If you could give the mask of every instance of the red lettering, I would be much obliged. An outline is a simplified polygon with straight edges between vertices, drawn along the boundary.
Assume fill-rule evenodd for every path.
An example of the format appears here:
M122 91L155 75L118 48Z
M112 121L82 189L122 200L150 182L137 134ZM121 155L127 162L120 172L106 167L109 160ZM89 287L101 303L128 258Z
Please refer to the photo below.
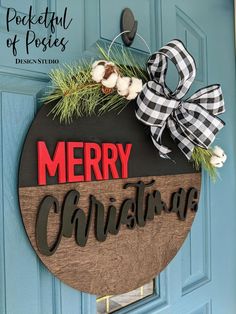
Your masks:
M102 180L103 179L102 174L100 170L99 163L101 160L101 149L99 145L95 143L84 143L84 173L85 181L91 181L92 179L92 168L96 179L98 180ZM94 158L92 155L92 150L94 153Z
M121 175L122 178L128 178L128 163L131 151L132 145L133 144L126 144L126 147L125 152L122 144L117 144L117 147L122 166Z
M102 145L102 161L103 179L105 180L109 179L109 169L110 169L112 176L112 178L116 179L120 177L119 176L116 165L117 160L118 156L118 153L116 145L111 143L105 143L103 144Z
M47 177L52 177L57 176L58 183L92 181L93 179L98 180L108 180L111 178L115 179L122 178L128 178L128 164L131 152L132 144L127 144L125 145L121 144L105 143L100 144L94 143L72 142L65 142L61 141L57 143L53 155L51 156L44 141L37 142L38 156L38 185L47 185ZM78 157L75 153L77 149L81 149L81 155ZM76 167L81 166L81 171L77 174ZM121 165L120 174L118 170L117 164Z
M38 184L41 185L46 185L47 174L46 171L48 171L49 176L55 176L57 171L58 175L58 182L61 183L65 183L66 181L66 174L65 153L65 142L59 142L58 141L52 160L50 155L46 146L45 142L41 141L40 140L37 144L38 152Z
M75 158L74 155L74 150L77 148L83 148L84 145L83 142L68 142L67 145L67 181L70 182L79 182L84 181L84 176L82 175L76 175L75 172L75 166L78 165L82 165L83 163L83 159L81 158Z

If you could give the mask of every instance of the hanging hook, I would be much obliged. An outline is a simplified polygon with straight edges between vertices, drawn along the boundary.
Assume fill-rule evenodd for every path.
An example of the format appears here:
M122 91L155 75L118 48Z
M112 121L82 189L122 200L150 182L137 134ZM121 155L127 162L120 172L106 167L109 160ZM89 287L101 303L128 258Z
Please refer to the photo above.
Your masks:
M121 21L120 25L122 34L122 39L125 45L127 46L131 46L136 35L138 26L138 22L139 21L135 20L133 12L128 8L125 8L122 12L121 17Z

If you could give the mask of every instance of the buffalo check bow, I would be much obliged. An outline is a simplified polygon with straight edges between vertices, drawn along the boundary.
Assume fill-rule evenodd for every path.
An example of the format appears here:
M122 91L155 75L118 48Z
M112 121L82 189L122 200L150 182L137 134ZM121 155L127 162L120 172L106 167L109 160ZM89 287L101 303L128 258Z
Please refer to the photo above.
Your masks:
M173 40L149 58L147 68L150 79L144 86L137 99L136 117L145 124L150 126L152 141L158 150L161 157L167 158L171 150L161 143L162 133L166 127L170 130L170 134L186 157L190 160L195 146L199 146L207 149L214 140L217 133L224 126L224 122L216 116L224 112L225 110L222 92L220 85L214 85L203 88L187 99L183 100L195 78L196 74L196 67L194 59L188 52L181 41L177 40ZM166 85L165 81L168 65L168 60L172 61L179 73L179 82L176 90L172 92Z

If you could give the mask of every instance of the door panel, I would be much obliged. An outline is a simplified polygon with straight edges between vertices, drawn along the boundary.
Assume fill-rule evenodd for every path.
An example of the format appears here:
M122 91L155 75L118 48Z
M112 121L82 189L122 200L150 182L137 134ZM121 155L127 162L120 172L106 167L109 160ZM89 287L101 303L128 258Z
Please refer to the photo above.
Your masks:
M2 161L2 172L3 176L2 189L4 199L3 208L3 225L5 244L4 265L5 263L5 280L7 283L5 291L5 295L7 302L7 308L10 313L16 308L20 311L24 310L29 311L32 307L39 308L39 302L37 292L38 262L36 258L28 248L27 238L20 222L20 212L14 209L18 208L18 204L16 196L17 184L17 177L16 166L19 160L21 142L24 134L24 127L28 127L34 115L35 105L32 96L28 96L16 94L2 93L2 118L1 122L2 128L2 143L3 147L8 147L8 150L3 150ZM30 298L26 305L22 304L22 299ZM24 283L24 289L19 289L18 283ZM9 243L14 244L14 248L7 244ZM14 298L10 297L14 294Z
M210 244L210 220L211 216L209 210L208 196L209 186L209 178L204 174L203 180L202 187L201 202L200 209L197 215L192 229L182 249L181 256L181 271L182 275L181 284L181 290L182 295L184 295L191 292L205 284L211 280L211 258L210 253L211 249Z
M28 96L3 92L1 94L1 147L6 147L2 150L1 159L1 172L2 176L1 185L2 198L1 207L1 271L1 283L3 283L1 297L1 301L2 313L6 309L10 312L14 313L14 309L17 308L21 311L39 307L37 278L38 276L38 262L36 258L29 249L24 229L20 221L20 214L18 210L17 189L17 166L25 128L29 125L34 115L35 107L35 103L32 96ZM23 305L22 300L27 299L29 297L28 304ZM24 290L19 288L24 282Z
M187 46L196 59L198 71L196 80L190 93L206 85L218 82L222 84L227 110L223 117L227 125L217 140L217 144L222 145L228 154L228 160L225 167L220 171L221 177L217 184L212 184L207 175L203 174L203 181L200 207L191 232L183 247L176 257L156 280L156 295L120 311L120 313L203 314L236 314L236 266L236 248L232 240L236 237L235 184L234 172L235 166L235 144L233 138L235 131L235 68L233 22L233 4L231 0L162 0L85 0L72 0L28 1L2 0L0 4L0 37L2 43L16 31L13 27L9 35L5 29L5 13L8 6L15 7L20 14L27 12L31 4L35 13L42 12L46 5L60 13L68 6L69 17L74 18L69 32L57 29L57 36L66 35L70 40L70 45L64 54L54 50L44 53L43 58L59 58L61 63L78 61L82 54L94 54L96 42L109 43L119 31L119 19L122 8L131 7L139 24L138 31L146 40L153 52L173 38L180 38ZM3 44L0 62L0 104L1 112L0 145L1 149L0 162L0 247L0 314L96 314L96 297L76 291L62 283L47 271L35 255L25 234L18 208L17 192L17 178L19 155L26 132L37 109L39 93L48 83L47 74L52 65L16 65L8 49ZM141 54L147 52L145 45L136 37L133 48ZM176 81L176 75L170 71L169 76L170 84L174 86ZM30 58L43 56L38 50L33 49ZM45 36L45 32L37 28L36 33L40 36ZM27 57L22 47L20 51L21 57ZM18 33L23 36L24 28L20 28Z
M174 37L180 38L185 43L192 54L196 56L198 75L190 93L204 86L219 82L223 89L227 110L223 118L226 122L226 127L216 140L216 144L222 145L228 153L229 158L225 167L220 171L221 177L216 184L212 184L206 175L204 176L201 197L201 205L190 235L181 251L168 269L172 272L172 266L180 260L182 277L180 294L176 306L171 306L173 313L212 313L216 314L227 313L233 314L236 310L236 305L233 295L236 291L235 276L235 269L236 251L232 244L231 239L235 237L235 212L234 208L235 200L235 178L231 173L235 163L234 155L235 147L232 134L235 134L235 126L231 123L235 113L235 67L233 24L233 1L183 1L178 1L162 1L162 17L169 21L163 28L163 44ZM227 292L221 291L224 286Z

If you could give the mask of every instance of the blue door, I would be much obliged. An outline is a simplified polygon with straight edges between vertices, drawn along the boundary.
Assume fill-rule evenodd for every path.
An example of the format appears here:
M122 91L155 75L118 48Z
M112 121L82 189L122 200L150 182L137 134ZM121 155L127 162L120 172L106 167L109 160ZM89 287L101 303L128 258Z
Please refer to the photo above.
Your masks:
M191 232L183 247L176 257L156 280L155 293L149 297L120 310L120 313L203 314L236 314L236 210L235 157L236 153L234 137L236 125L236 101L234 31L234 15L233 0L79 0L37 0L0 0L0 36L1 40L0 51L0 145L1 149L0 162L0 314L96 314L96 296L89 295L76 291L57 280L39 261L30 245L24 230L19 211L17 195L17 180L19 157L25 135L38 107L38 101L42 90L48 83L47 72L56 65L27 63L28 59L44 58L59 59L61 64L73 62L79 59L82 54L94 54L94 47L97 41L109 43L119 31L120 14L123 8L130 7L139 23L138 31L145 39L153 52L173 38L180 38L196 58L198 75L192 91L217 82L222 84L227 109L224 119L227 124L216 143L223 147L228 155L228 161L221 172L221 177L216 184L212 184L207 176L203 174L201 204ZM58 27L56 37L68 37L69 43L65 53L53 48L43 52L31 44L29 56L25 51L24 40L27 26L12 23L8 32L6 28L6 15L8 7L14 7L18 16L28 15L30 4L35 15L45 10L46 6L61 16L68 6L68 17L74 18L68 31ZM17 33L19 37L18 56L13 56L11 49L6 47L6 40ZM145 45L136 38L133 47L140 53L146 53ZM35 25L35 34L40 38L47 36L47 30ZM169 76L169 84L174 85L176 81L176 74L171 72ZM16 64L16 58L26 60Z

